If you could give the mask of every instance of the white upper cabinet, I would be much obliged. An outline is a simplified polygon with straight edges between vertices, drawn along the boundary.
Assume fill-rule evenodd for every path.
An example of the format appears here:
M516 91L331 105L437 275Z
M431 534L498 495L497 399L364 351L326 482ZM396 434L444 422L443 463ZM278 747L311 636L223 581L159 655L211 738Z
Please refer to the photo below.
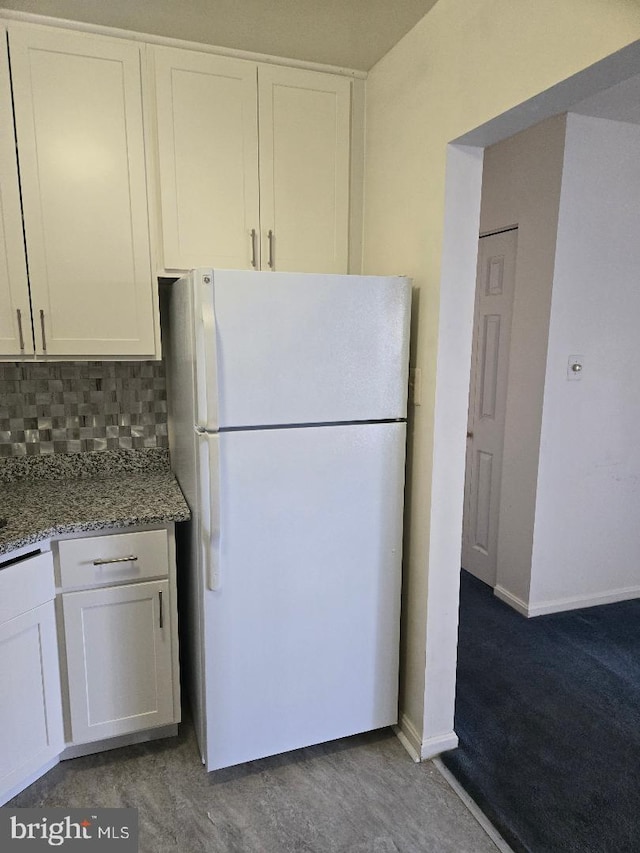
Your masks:
M154 356L156 347L144 149L140 47L134 42L45 27L15 24L9 26L9 42L25 233L37 354L49 356Z
M10 21L0 29L0 55L0 361L17 359L156 358L160 356L159 320L155 274L180 272L197 266L346 274L349 270L349 234L352 229L352 270L357 264L360 202L360 90L355 89L355 125L352 129L352 79L343 76L31 23Z
M28 286L22 226L16 153L13 122L9 70L5 30L0 29L0 126L0 356L16 356L33 353Z
M348 264L350 122L350 80L336 75L272 65L261 65L259 69L259 94L261 222L263 268L307 272L346 273Z
M187 269L214 264L223 268L249 268L257 250L257 230L259 226L258 137L256 102L256 68L254 63L183 50L157 47L153 49L157 92L158 145L164 265L166 269ZM252 239L252 229L256 231L256 239Z
M340 76L170 48L154 47L162 234L163 260L165 270L185 270L196 266L346 273L348 262L351 82Z

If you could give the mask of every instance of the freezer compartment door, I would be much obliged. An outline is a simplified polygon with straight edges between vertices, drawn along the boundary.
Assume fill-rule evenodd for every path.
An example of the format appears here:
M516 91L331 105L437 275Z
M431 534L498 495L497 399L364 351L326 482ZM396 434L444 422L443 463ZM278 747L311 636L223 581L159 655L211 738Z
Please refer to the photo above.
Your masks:
M392 724L397 720L398 657L405 432L404 423L254 431L220 434L220 496L219 587L205 592L207 724L207 768L211 770Z
M199 423L208 429L232 427L403 419L406 415L408 375L408 346L411 287L407 278L207 270L195 273L202 333L198 367Z

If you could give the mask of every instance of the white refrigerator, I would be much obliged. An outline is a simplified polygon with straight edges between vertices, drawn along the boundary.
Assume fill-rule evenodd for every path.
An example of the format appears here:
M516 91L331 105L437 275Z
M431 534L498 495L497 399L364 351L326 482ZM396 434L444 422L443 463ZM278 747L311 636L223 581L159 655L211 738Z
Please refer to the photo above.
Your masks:
M197 269L171 285L163 316L163 340L167 365L169 437L172 465L191 509L192 520L179 552L183 662L202 762L212 770L389 725L397 721L401 561L411 285L407 278Z

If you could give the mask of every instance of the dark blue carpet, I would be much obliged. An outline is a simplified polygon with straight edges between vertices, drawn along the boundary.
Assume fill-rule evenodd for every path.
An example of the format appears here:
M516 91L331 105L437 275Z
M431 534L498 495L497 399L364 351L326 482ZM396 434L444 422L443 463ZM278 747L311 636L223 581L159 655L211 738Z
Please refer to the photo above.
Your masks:
M462 571L458 672L455 728L460 740L460 747L443 755L442 760L516 852L534 853L640 853L640 600L600 606L527 620L496 598L489 587Z

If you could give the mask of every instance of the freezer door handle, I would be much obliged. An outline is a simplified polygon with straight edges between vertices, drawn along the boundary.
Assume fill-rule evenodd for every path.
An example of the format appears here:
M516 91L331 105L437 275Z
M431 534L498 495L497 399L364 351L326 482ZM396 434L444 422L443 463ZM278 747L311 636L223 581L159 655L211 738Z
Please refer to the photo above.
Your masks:
M200 504L201 508L200 529L200 542L206 587L210 590L216 591L220 588L221 582L220 549L220 481L219 458L219 434L198 431L200 471Z
M216 431L218 427L218 382L217 359L217 338L214 293L213 271L200 272L196 286L197 314L198 320L196 324L197 382L197 408L198 424L207 431Z

